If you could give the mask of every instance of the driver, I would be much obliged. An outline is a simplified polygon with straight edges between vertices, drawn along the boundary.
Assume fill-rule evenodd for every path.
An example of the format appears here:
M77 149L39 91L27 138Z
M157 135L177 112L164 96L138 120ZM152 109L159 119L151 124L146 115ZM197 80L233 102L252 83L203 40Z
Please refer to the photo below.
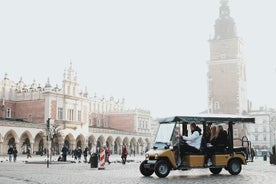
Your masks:
M182 137L185 142L180 147L180 155L182 159L186 152L187 153L198 153L200 150L201 140L202 138L201 133L201 129L195 124L197 123L191 122L193 123L190 123L191 134L192 133L190 136L182 136Z

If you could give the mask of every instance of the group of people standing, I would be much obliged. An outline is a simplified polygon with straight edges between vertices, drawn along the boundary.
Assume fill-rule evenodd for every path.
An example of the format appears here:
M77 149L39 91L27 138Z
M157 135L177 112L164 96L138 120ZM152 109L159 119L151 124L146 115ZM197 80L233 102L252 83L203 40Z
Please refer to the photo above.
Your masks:
M76 149L71 152L72 158L74 158L74 160L79 162L80 164L81 160L83 154L84 162L84 163L88 163L87 156L90 155L90 151L88 147L86 146L84 150L81 149L81 147L76 148ZM67 161L67 156L69 151L67 147L65 146L64 145L61 151L61 155L58 159L58 161ZM110 164L109 158L111 154L111 152L109 148L104 147L105 153L105 161L109 163Z
M80 164L82 155L84 156L84 160L85 164L87 162L87 158L89 151L88 147L84 147L86 148L82 151L81 147L79 147L77 148L71 152L72 156L76 161L77 159ZM69 151L67 147L65 146L63 146L61 151L61 155L58 159L58 161L67 161L67 156Z

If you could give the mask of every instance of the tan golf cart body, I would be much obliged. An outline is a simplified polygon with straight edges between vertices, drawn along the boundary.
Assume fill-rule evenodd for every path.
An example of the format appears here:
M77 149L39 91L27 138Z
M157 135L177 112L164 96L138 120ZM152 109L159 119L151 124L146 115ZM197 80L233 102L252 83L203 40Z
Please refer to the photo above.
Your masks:
M239 174L242 168L241 165L246 165L249 154L247 150L250 150L250 141L244 136L241 140L241 147L233 147L233 125L243 123L255 123L255 119L253 118L230 115L208 115L203 116L199 115L200 116L179 116L166 118L159 120L159 126L153 147L152 149L145 154L146 159L140 164L140 172L145 176L149 176L155 173L159 177L165 177L169 174L171 170L186 170L196 168L207 168L214 174L219 174L223 168L229 171L230 174L235 175ZM198 153L187 153L181 160L181 166L177 165L177 154L173 141L176 133L180 131L184 135L188 135L188 130L187 125L191 123L192 121L203 128L203 138L207 125L217 125L222 124L228 128L228 145L223 152L215 152L212 156L212 166L206 166L207 152L207 143L201 144L201 151Z

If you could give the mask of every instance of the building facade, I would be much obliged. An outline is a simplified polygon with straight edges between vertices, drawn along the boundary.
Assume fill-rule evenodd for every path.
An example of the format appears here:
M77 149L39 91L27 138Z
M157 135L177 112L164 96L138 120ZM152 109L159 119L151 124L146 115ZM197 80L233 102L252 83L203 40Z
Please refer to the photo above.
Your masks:
M247 132L248 137L251 142L253 148L255 149L259 156L270 151L272 148L272 146L276 144L276 111L273 109L262 108L264 107L261 108L257 110L250 110L249 115L255 118L255 124L247 125Z
M141 110L137 109L131 110L126 109L125 100L116 100L112 97L109 98L89 97L87 90L79 91L77 76L70 63L69 69L65 70L61 88L51 85L49 79L43 87L38 84L34 81L31 85L27 85L21 78L17 83L8 78L6 73L4 79L0 81L0 101L1 105L0 118L0 155L6 154L9 146L17 146L19 153L24 153L27 146L35 153L40 153L47 147L46 142L46 123L49 117L51 119L51 135L52 151L58 154L64 144L71 150L77 147L83 148L87 146L93 151L104 145L108 146L114 153L120 153L123 144L127 145L128 149L137 153L142 153L151 146L151 128L150 126L152 119L149 111Z

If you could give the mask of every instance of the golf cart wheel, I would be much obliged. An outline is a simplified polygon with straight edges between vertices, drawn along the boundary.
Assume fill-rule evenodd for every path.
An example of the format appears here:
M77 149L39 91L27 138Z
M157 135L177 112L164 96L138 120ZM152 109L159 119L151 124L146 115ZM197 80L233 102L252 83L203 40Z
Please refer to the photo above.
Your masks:
M167 176L170 172L171 168L170 164L165 160L159 160L156 164L154 168L155 173L158 177L163 178Z
M217 175L215 174L219 174L222 170L222 168L209 168L209 169L211 173Z
M238 175L241 171L242 170L241 161L237 159L235 159L231 160L228 164L228 170L231 175Z
M140 171L142 175L147 176L151 176L154 172L154 170L149 168L146 168L145 165L147 162L147 160L144 160L140 165Z

